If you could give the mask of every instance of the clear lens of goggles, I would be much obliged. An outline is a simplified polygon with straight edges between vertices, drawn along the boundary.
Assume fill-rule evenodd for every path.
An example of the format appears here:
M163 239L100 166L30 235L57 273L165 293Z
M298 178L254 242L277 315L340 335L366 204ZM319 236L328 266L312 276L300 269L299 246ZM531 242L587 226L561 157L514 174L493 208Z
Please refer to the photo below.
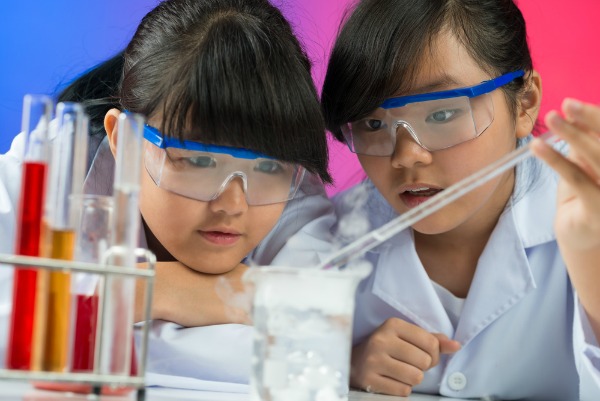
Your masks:
M479 96L470 98L465 96L431 100L409 103L401 107L387 109L379 108L368 116L360 120L346 124L341 127L346 141L353 152L360 154L378 156L388 156L393 154L396 142L396 137L406 131L421 146L430 151L445 149L476 138L487 129L493 120L494 113L491 95L487 93Z
M268 158L238 158L226 153L211 152L172 148L162 149L149 142L145 143L145 166L149 174L157 186L174 193L190 198L203 201L208 201L216 199L232 181L238 178L242 180L248 205L263 205L284 202L293 198L302 180L304 173L304 167Z

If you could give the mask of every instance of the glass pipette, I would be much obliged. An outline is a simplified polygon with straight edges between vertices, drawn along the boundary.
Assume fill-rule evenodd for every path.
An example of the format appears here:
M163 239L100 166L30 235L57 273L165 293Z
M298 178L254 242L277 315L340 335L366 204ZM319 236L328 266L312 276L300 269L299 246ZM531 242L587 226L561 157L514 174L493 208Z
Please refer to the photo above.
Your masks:
M370 232L344 247L320 264L317 268L323 269L342 268L350 261L360 256L366 252L384 242L401 231L413 225L419 221L431 215L460 197L513 167L523 160L532 155L529 145L519 148L507 154L476 173L471 175L449 187L416 207L392 220L381 227ZM539 138L550 144L554 143L559 137L549 132Z

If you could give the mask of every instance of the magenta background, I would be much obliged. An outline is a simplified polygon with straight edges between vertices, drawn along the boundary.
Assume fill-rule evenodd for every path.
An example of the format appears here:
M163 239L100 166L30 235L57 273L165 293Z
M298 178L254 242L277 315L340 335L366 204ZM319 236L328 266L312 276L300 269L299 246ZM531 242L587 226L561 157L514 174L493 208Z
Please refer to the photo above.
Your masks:
M534 60L534 67L540 72L543 82L541 117L549 110L560 107L563 97L574 97L600 105L600 0L520 0L518 3L527 21L530 45ZM293 21L297 33L307 48L314 63L313 77L319 89L325 73L327 55L331 47L342 16L350 1L346 0L300 0L292 1L279 0L278 4L283 10L287 17ZM336 184L328 188L328 193L333 194L359 181L363 176L355 155L351 154L345 147L331 141L331 168Z

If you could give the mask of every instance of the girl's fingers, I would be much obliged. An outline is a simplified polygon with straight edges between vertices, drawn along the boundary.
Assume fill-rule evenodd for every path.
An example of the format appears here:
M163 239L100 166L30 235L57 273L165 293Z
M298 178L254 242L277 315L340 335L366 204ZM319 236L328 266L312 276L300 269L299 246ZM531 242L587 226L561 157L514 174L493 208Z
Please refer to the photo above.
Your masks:
M402 382L383 376L379 375L372 379L372 381L362 386L365 391L372 393L378 393L383 394L403 397L407 397L412 391L412 386Z
M379 370L379 374L388 378L401 382L410 386L414 386L420 383L424 377L424 371L408 363L398 361L390 356L388 356L380 361Z
M581 130L565 120L556 111L551 111L546 116L546 123L549 129L558 135L569 143L570 150L575 152L577 156L575 160L581 162L585 165L581 167L585 170L590 170L589 172L596 176L591 178L596 180L600 175L600 137L592 133L585 132Z
M389 327L399 339L413 345L424 352L434 357L439 354L439 343L435 336L422 328L399 319L390 319L387 323Z
M428 369L438 363L439 359L439 352L434 352L432 355L424 351L415 345L398 338L398 341L393 341L393 346L389 348L389 356L397 361L411 365L423 371Z
M437 339L438 337L440 353L443 354L453 354L461 349L461 343L455 340L450 339L443 334L439 333L432 333Z
M587 174L576 164L569 160L546 143L538 138L531 142L531 150L536 156L543 160L559 174L563 180L567 183L577 192L581 194L583 202L595 205L600 201L600 192L599 187L595 180Z
M567 98L563 101L562 108L563 111L568 120L577 124L577 125L593 132L600 136L600 107L593 105L584 103L574 99Z

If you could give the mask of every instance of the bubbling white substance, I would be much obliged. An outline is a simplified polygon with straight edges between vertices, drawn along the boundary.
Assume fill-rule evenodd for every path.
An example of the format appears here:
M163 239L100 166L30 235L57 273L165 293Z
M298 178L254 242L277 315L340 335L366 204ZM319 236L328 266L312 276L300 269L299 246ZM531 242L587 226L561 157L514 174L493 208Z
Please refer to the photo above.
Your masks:
M254 312L254 354L251 379L251 399L257 401L347 401L351 342L351 332L355 291L359 282L371 272L371 266L367 263L359 263L351 269L340 271L279 267L251 268L244 278L255 285Z
M277 267L259 268L253 269L269 269L269 275L262 274L256 283L254 303L254 307L280 308L285 307L304 311L312 309L318 310L327 315L352 315L354 306L354 296L357 283L371 272L371 266L368 262L353 264L353 268L340 271L329 271L310 269ZM253 272L251 268L248 272L248 278L252 281Z

